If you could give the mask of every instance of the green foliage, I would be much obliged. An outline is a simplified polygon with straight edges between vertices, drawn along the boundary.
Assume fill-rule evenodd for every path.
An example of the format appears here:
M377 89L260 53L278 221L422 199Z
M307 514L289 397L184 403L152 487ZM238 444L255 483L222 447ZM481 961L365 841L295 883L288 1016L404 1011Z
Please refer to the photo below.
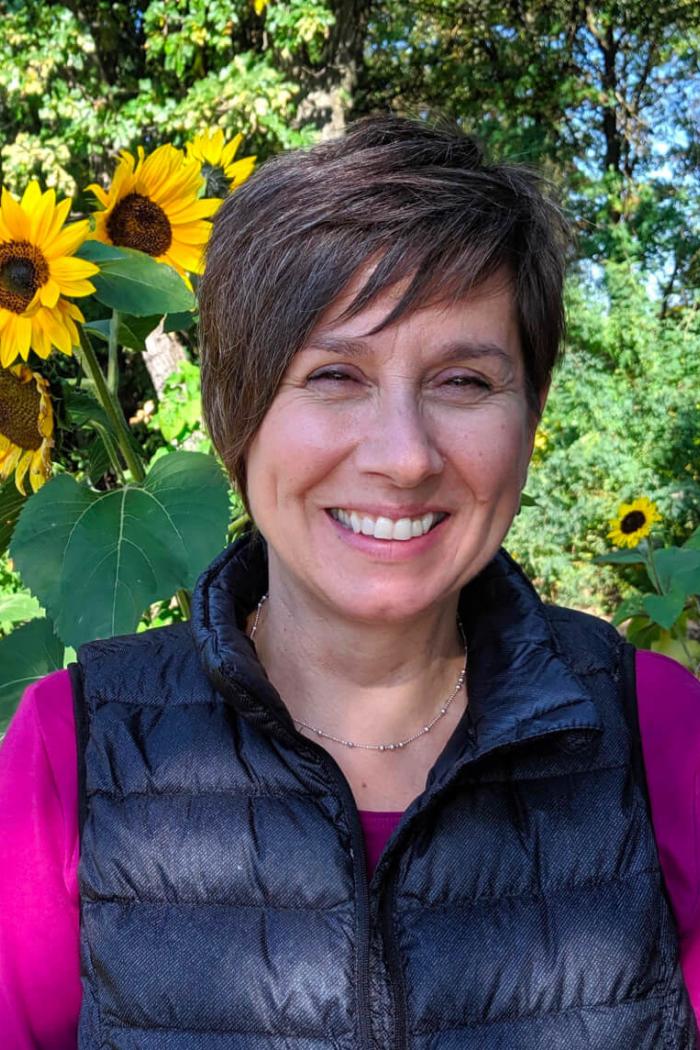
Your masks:
M17 518L25 501L26 497L17 491L13 478L0 485L0 557L7 550Z
M189 361L184 361L178 370L171 374L165 382L162 399L158 409L149 423L150 428L159 431L166 443L174 448L185 447L191 448L195 447L204 451L210 450L211 444L203 429L202 416L199 366Z
M659 646L687 663L699 614L688 599L697 578L686 552L700 548L700 311L700 200L696 172L700 147L690 99L699 73L700 12L694 4L650 5L640 0L581 5L555 0L510 5L494 0L431 0L427 3L320 0L274 0L258 15L251 0L76 0L52 3L0 1L0 103L3 113L0 177L16 192L34 175L89 209L84 186L111 176L119 149L184 143L208 125L246 136L240 155L256 152L260 159L336 131L344 118L388 109L450 118L479 135L494 154L537 164L560 186L578 235L569 300L568 355L553 384L527 486L537 509L524 504L507 541L547 597L615 616L636 644ZM58 421L54 456L59 476L34 498L19 497L11 481L0 487L0 554L14 535L22 577L0 560L0 656L22 683L62 663L64 641L166 623L187 614L185 588L223 542L228 522L243 512L211 457L195 480L180 465L181 449L210 450L201 419L192 295L177 275L145 256L92 243L81 254L100 259L97 296L80 302L104 380L79 361L55 355L40 368L50 382ZM679 555L660 551L662 586L655 589L640 551L610 552L606 529L620 502L646 494L661 507L667 551L684 549L684 572L672 568ZM140 355L164 314L163 330L179 332L191 357L168 380L158 400ZM189 541L192 561L183 555L178 516L208 515ZM16 702L21 687L4 685L0 680L0 713ZM40 619L39 600L54 620ZM64 493L64 507L46 494Z
M527 508L515 521L507 542L552 601L609 612L642 579L634 564L644 561L636 551L616 553L615 560L629 565L622 575L592 560L608 551L607 528L620 503L644 495L656 501L662 513L669 540L680 543L700 523L700 399L700 320L695 312L659 315L658 306L642 286L643 275L629 265L609 264L602 290L582 281L572 286L569 307L569 343L564 363L557 374L541 425L547 446L535 455L528 479L528 491L537 501L538 529L533 529Z
M84 243L75 255L98 265L101 271L92 279L95 289L95 298L105 306L136 318L146 318L172 312L192 311L195 305L194 296L174 270L139 251L107 245L95 240L89 240Z
M180 588L189 588L224 544L228 519L227 482L213 458L200 453L177 452L157 460L141 485L128 485L100 494L64 474L47 483L25 506L15 529L10 552L23 579L54 619L60 639L74 647L90 639L134 631L146 607Z
M290 0L286 3L273 3L269 8L266 19L266 30L270 32L272 46L277 50L282 60L287 61L299 54L306 55L314 63L322 60L326 40L336 20L335 16L325 3L312 0Z
M11 635L0 639L0 733L4 732L25 688L39 678L64 666L64 645L55 635L51 621L45 618L32 620L13 631Z

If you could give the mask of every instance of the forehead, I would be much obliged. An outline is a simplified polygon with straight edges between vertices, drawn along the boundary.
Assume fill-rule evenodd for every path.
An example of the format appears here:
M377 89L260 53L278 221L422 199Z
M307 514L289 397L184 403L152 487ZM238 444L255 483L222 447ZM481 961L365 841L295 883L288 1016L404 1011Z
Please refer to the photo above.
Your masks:
M381 327L402 298L410 282L410 277L380 293L366 306L354 316L343 316L366 282L369 272L365 270L355 277L341 294L327 308L312 331L303 349L323 349L355 354L394 349L406 352L417 349L458 348L462 345L519 359L520 345L516 303L510 276L505 270L497 272L460 299L445 302L435 301L409 309L388 325Z

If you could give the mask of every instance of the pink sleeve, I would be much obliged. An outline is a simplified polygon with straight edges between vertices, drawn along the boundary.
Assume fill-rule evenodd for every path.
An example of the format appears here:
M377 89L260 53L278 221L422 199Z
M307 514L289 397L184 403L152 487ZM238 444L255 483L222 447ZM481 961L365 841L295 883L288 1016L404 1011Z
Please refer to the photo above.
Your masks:
M684 667L663 655L641 650L636 653L637 695L641 736L654 828L662 869L679 931L682 968L693 1006L700 1023L700 883L698 861L700 845L700 682Z
M77 875L78 853L76 748L70 682L66 671L51 674L27 690L0 749L0 1027L5 1045L16 1050L75 1050L81 991L79 976L79 916ZM698 852L700 845L700 683L677 663L659 654L637 652L637 691L642 742L655 833L663 872L680 932L682 968L696 1012L700 1017L700 906Z
M27 689L0 748L0 1027L2 1046L18 1050L75 1050L81 994L79 971L79 916L77 874L78 853L76 748L71 687L67 671L53 673Z

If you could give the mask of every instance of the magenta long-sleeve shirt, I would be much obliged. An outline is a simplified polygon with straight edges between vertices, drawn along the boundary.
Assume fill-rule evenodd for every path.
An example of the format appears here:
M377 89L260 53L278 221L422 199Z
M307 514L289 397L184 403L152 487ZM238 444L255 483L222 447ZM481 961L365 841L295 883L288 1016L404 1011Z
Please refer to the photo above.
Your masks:
M76 1050L81 991L79 971L79 935L77 765L71 689L67 672L56 672L27 689L0 750L0 1043L6 1050ZM643 750L655 833L662 869L679 929L682 967L696 1015L700 1018L700 933L698 852L700 848L700 683L684 668L663 656L641 651L637 655L637 688ZM368 868L371 873L401 813L360 813L367 843Z

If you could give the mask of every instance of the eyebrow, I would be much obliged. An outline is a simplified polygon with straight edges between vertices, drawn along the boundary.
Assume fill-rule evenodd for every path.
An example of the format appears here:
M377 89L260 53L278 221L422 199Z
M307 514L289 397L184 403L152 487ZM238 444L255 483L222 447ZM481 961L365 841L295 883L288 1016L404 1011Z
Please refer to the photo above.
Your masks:
M513 364L512 357L500 344L487 341L453 340L438 348L436 354L441 360L450 361L474 358L494 357L509 365ZM364 357L371 351L368 343L362 340L336 336L319 334L303 349L308 350L324 350L351 357Z

